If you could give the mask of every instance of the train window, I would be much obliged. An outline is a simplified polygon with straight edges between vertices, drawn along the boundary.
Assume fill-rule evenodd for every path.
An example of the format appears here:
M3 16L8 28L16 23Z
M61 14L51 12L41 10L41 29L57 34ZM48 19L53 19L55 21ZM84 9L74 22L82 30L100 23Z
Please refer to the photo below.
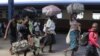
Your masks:
M84 15L83 11L82 13L81 13L77 15L77 19L83 19Z
M62 19L62 13L58 14L57 13L57 18L60 19Z
M92 16L92 18L96 20L100 19L100 13L93 13Z

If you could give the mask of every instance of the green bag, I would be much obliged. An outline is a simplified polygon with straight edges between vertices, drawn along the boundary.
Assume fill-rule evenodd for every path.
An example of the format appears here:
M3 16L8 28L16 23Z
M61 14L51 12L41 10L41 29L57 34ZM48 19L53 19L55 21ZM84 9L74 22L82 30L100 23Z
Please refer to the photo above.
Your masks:
M86 46L88 43L88 38L89 32L85 32L81 35L80 44L82 46Z

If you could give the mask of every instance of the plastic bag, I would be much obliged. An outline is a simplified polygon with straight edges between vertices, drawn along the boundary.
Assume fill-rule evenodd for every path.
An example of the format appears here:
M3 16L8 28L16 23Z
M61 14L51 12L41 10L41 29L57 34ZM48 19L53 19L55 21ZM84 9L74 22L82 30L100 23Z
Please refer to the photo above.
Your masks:
M42 9L42 13L46 15L47 16L53 16L57 14L61 13L61 9L56 6L52 5L48 5L50 6L47 6L43 8Z
M74 3L67 6L67 12L70 14L77 13L78 14L84 11L84 5L79 3Z

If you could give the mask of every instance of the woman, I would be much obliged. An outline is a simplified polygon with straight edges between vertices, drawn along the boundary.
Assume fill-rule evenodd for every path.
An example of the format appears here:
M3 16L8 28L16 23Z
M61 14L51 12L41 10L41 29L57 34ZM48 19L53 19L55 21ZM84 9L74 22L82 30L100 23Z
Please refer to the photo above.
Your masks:
M73 14L71 19L70 22L70 48L72 52L71 56L74 56L74 53L78 50L78 46L79 34L79 24L76 19L77 15L78 14Z
M76 19L77 15L78 14L73 14L71 15L70 24L70 34L69 32L70 39L69 48L66 50L65 51L71 50L72 54L71 52L71 56L74 56L74 54L78 49L78 43L80 31L79 24Z
M28 35L30 35L30 32L28 26L28 18L26 18L28 17L24 18L21 24L17 24L17 29L18 33L21 38L21 40L27 40L28 42ZM27 56L27 51L29 50L25 50L24 52L24 56Z
M49 52L52 52L52 46L55 42L55 33L56 35L55 30L55 26L56 28L54 21L52 20L56 17L54 16L50 16L52 17L48 18L47 22L45 23L43 31L45 32L45 35L46 37L44 41L44 45L49 45Z
M17 14L14 18L13 16L13 19L10 20L8 24L4 35L4 39L6 39L8 36L8 31L10 28L10 42L12 46L12 42L13 43L17 41L17 21L19 18L19 16ZM9 51L12 53L10 54L14 54L11 52L11 47Z
M86 56L99 56L97 52L97 49L95 48L100 48L100 45L97 43L98 39L98 30L97 32L98 24L97 23L93 23L92 26L92 27L93 28L89 29L89 33L88 44L86 54Z

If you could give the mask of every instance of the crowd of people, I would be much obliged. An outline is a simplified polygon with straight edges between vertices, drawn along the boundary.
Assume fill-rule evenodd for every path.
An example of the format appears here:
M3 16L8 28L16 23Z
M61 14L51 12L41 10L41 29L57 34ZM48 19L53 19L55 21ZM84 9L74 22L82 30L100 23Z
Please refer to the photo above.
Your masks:
M38 53L39 55L39 51L41 54L41 52L45 52L44 51L45 46L49 46L49 48L48 52L53 52L52 47L54 43L55 45L56 41L55 37L56 33L55 30L56 26L54 20L56 18L55 15L51 16L46 16L46 20L47 19L45 23L44 24L43 30L40 30L40 26L41 24L38 18L38 16L32 14L32 16L30 12L26 12L24 11L25 13L20 16L20 14L14 16L9 22L6 28L4 36L4 39L7 39L9 30L10 30L10 40L11 46L9 50L11 54L13 54L12 51L12 45L13 43L18 41L19 39L23 40L23 39L28 41L29 45L31 46L30 50L40 50L36 52L37 51L33 51L34 56L35 55ZM63 51L68 51L69 49L72 53L71 54L71 56L74 56L74 54L78 49L80 45L79 46L80 42L79 44L81 37L81 25L77 20L77 14L72 13L74 14L71 15L71 19L69 20L70 24L69 22L70 26L69 35L70 40L69 44L69 48L68 48L65 50ZM97 42L98 38L98 25L97 23L93 23L91 30L90 28L88 32L89 33L88 36L88 42L86 54L88 56L98 56L97 50L96 49L97 47L100 48L100 46ZM25 50L24 52L24 56L26 56L28 51L29 50Z
M26 12L28 13L22 14L22 16L18 15L16 15L9 21L5 31L4 37L5 41L8 37L9 30L10 32L10 40L11 46L9 50L12 55L13 55L12 48L13 43L17 42L19 40L27 40L30 46L31 46L31 51L33 49L38 50L42 52L44 52L44 50L45 46L49 46L49 48L48 52L52 52L52 45L56 42L55 39L56 32L55 31L55 26L56 28L55 23L53 20L55 17L56 16L46 17L47 19L44 24L43 30L40 29L40 26L41 24L38 18L38 16L31 15L29 14L30 15L26 14L31 12ZM29 50L25 50L24 52L24 56L26 56L28 51ZM36 54L33 50L33 54L36 55ZM18 53L17 55L19 55Z

